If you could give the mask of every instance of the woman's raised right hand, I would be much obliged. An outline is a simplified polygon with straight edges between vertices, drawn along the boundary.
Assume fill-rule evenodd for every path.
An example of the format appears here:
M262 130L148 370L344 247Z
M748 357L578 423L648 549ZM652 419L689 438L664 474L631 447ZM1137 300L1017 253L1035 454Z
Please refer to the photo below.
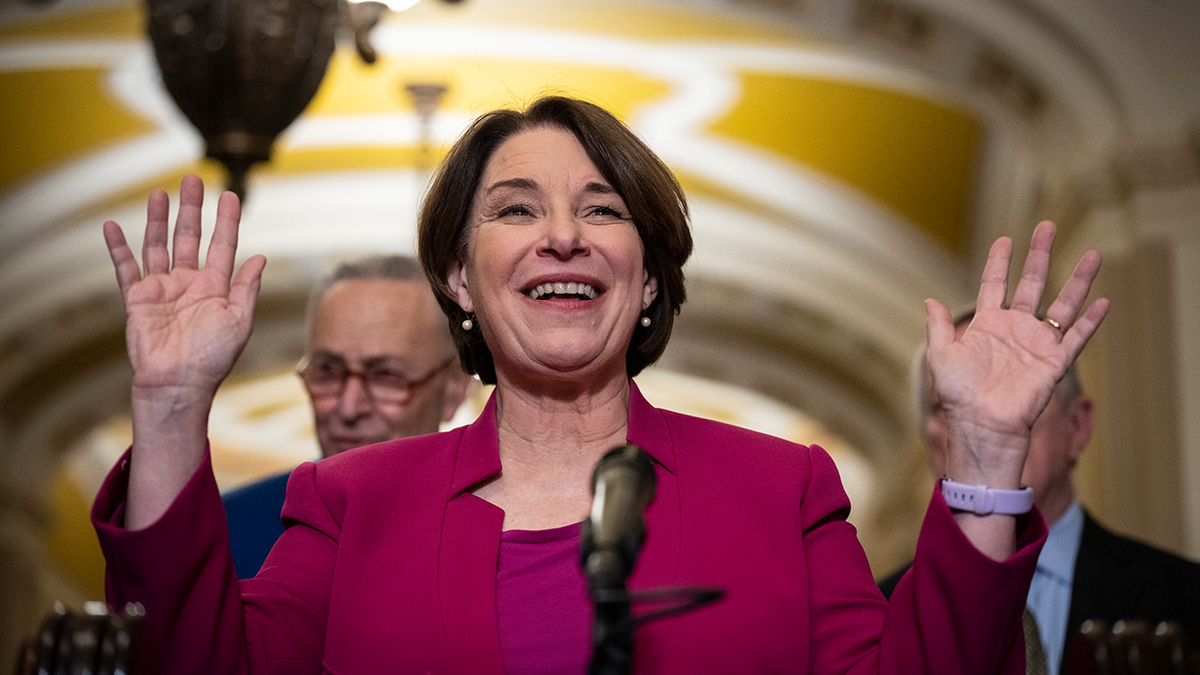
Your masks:
M114 266L127 314L126 341L133 372L132 402L133 441L124 527L138 530L156 521L169 507L203 460L207 441L207 419L217 387L229 373L248 340L265 260L261 255L251 257L233 275L241 207L236 196L228 192L220 195L215 226L203 269L199 264L203 184L197 176L186 176L181 183L180 204L170 253L168 249L168 195L159 189L150 194L141 269L119 226L110 220L104 224L104 235Z
M104 235L113 262L127 315L127 347L133 370L134 397L172 398L190 393L211 396L230 371L250 336L254 308L266 259L260 255L248 259L233 277L240 213L238 198L230 192L222 194L218 203L216 223L203 269L199 265L203 184L199 178L191 174L181 181L179 210L173 236L172 250L168 252L168 195L160 189L149 195L141 271L119 225L111 220L104 224Z

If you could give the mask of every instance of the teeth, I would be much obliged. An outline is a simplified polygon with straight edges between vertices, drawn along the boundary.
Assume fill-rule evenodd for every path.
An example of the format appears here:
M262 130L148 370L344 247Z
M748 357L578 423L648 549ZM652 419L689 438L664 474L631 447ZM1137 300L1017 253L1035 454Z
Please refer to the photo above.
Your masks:
M596 299L598 295L593 287L587 284L575 282L553 282L539 285L529 290L527 293L530 298L537 299L551 294L566 295L581 295L590 299Z

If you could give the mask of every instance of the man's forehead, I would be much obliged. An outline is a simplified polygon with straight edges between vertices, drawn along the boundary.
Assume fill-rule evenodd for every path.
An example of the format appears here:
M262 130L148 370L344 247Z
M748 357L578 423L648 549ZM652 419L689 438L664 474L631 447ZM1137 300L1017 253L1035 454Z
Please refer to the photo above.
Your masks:
M382 278L366 279L347 279L336 282L324 294L318 304L313 318L315 323L334 320L368 323L375 321L424 321L441 314L432 291L424 280L406 280Z
M311 349L360 358L365 355L403 355L437 346L439 338L449 344L449 336L445 318L425 280L369 279L349 279L337 282L325 294L318 305L309 330Z
M336 302L346 298L360 297L364 295L381 296L399 296L413 298L422 297L426 295L432 296L432 291L424 278L404 279L386 277L343 278L330 285L325 291L321 299L321 303Z

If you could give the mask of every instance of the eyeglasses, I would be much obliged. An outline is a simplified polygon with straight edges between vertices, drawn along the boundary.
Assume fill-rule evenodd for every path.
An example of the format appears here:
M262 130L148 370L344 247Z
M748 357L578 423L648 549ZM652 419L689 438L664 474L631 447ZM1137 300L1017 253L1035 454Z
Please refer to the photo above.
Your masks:
M369 362L362 368L351 367L342 357L328 355L306 355L296 366L297 373L313 397L335 397L341 395L349 378L356 376L360 378L367 392L375 403L404 403L420 388L444 370L454 361L453 357L442 362L423 376L411 378L386 361Z

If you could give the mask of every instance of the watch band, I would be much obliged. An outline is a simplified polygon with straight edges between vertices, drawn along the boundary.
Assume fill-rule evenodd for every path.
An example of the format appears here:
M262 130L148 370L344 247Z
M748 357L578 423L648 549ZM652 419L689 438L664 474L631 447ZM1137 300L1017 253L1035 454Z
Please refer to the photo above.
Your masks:
M986 486L962 484L949 479L940 480L942 494L947 504L951 509L972 512L977 515L1001 514L1014 515L1029 513L1033 505L1033 491L1030 486L1015 490L990 488Z

